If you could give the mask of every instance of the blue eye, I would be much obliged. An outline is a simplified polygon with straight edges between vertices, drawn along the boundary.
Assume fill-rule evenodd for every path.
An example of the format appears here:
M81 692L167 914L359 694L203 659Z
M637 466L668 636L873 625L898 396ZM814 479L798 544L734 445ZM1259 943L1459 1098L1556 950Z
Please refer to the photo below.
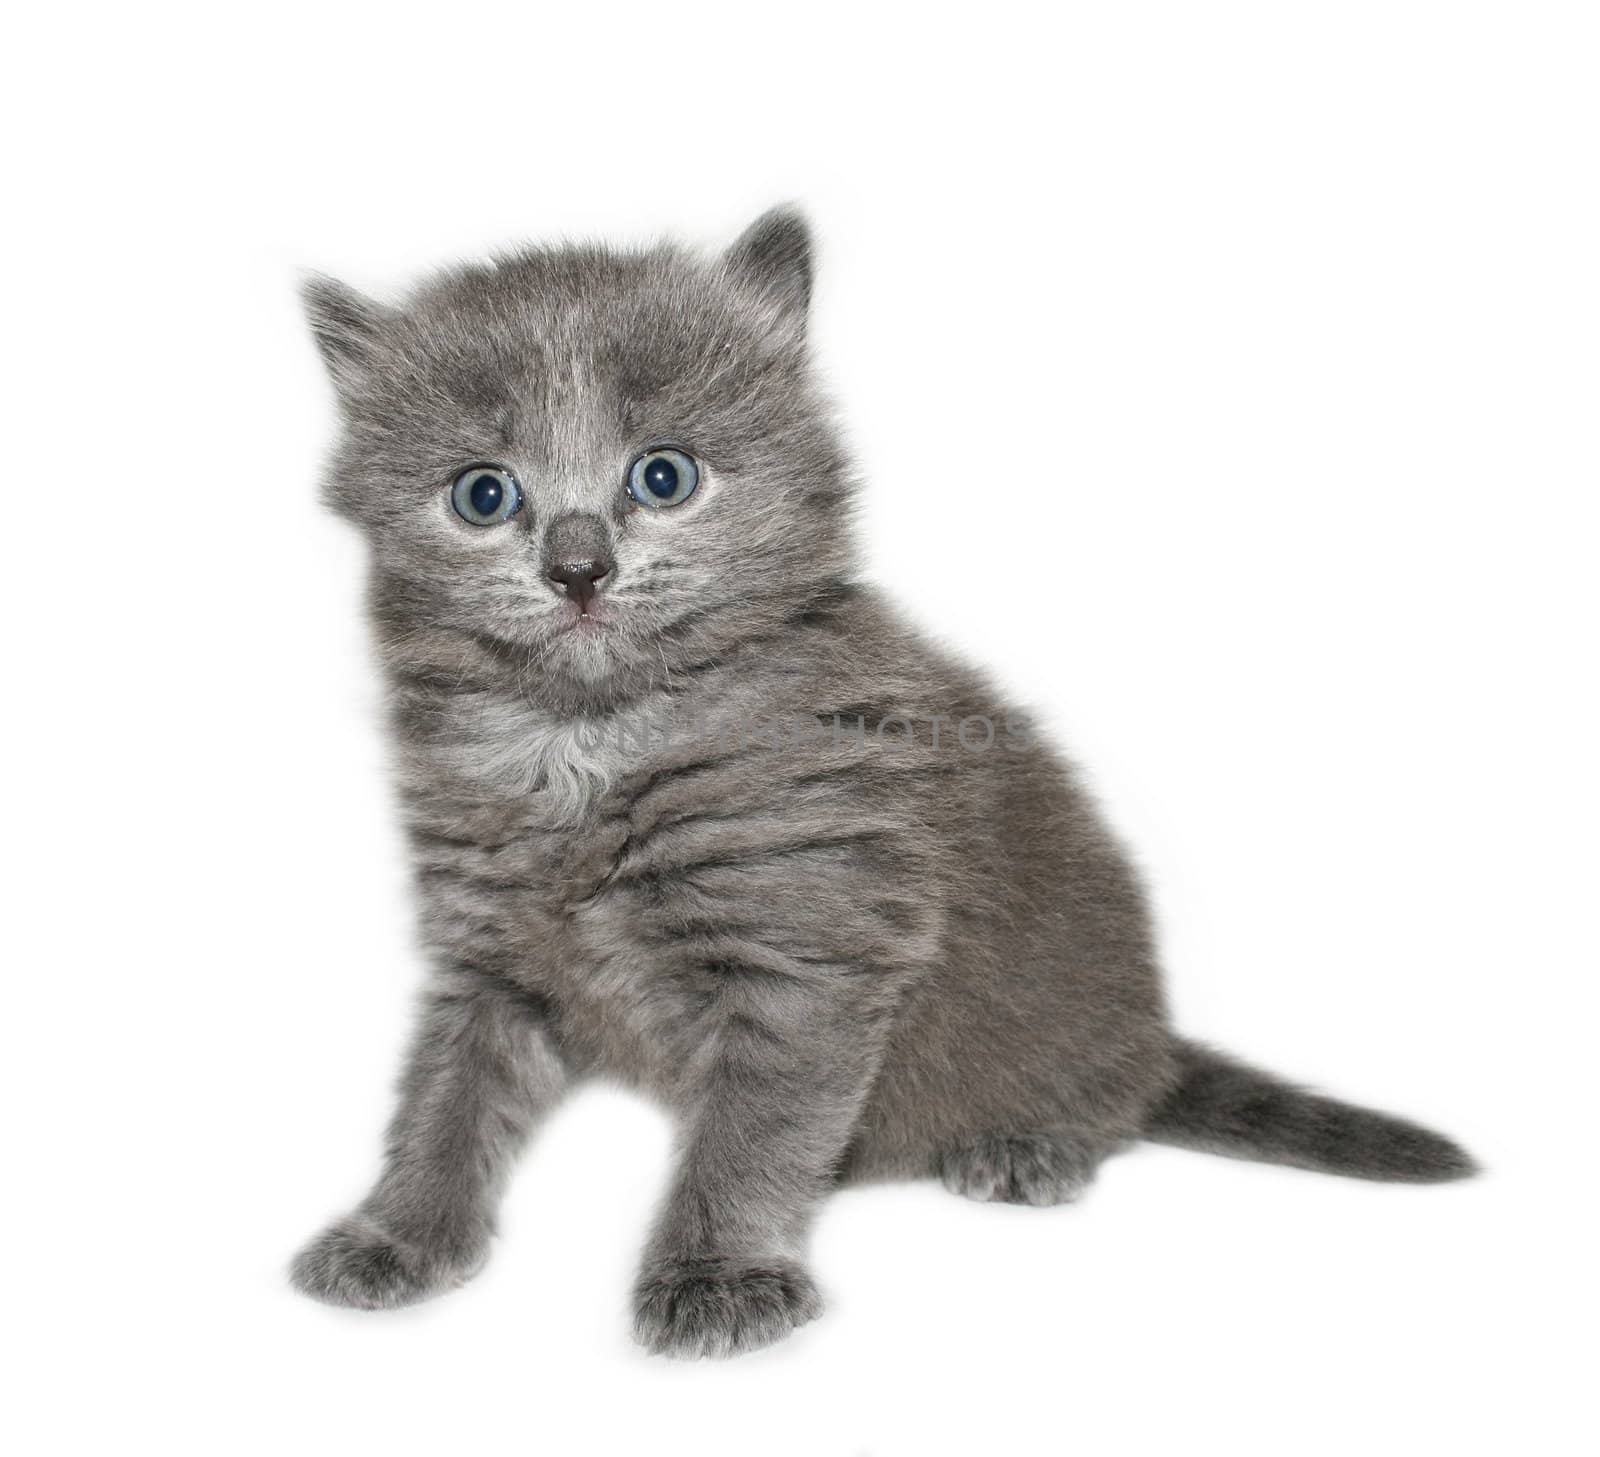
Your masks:
M692 494L698 484L698 465L688 454L674 448L658 448L638 457L631 465L628 476L628 490L633 499L645 506L659 508L680 504Z
M505 522L521 507L522 499L520 488L509 472L495 466L479 465L470 468L457 477L452 487L451 502L457 514L475 526L492 526Z

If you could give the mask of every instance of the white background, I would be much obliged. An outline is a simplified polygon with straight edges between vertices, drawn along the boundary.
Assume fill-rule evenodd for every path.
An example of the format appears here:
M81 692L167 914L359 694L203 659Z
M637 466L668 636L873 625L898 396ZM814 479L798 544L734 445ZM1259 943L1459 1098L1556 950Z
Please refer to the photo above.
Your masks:
M7 749L5 1357L9 1451L795 1453L1592 1451L1596 724L1597 44L1584 5L663 6L380 5L32 7L10 18L0 97L8 143L4 387L10 472L3 565ZM670 1131L660 1113L617 1092L588 1091L554 1120L520 1170L495 1258L475 1286L404 1314L336 1313L287 1290L286 1258L370 1179L419 968L359 607L359 545L314 504L331 403L292 296L302 266L395 290L422 268L524 239L677 235L718 247L766 205L805 204L820 238L815 344L871 486L864 524L872 570L936 631L984 660L1072 746L1152 880L1182 1025L1285 1072L1431 1122L1466 1141L1490 1172L1460 1187L1386 1188L1148 1148L1114 1161L1079 1208L977 1207L927 1185L851 1191L826 1209L814 1245L830 1313L781 1347L722 1366L646 1359L627 1338L631 1267L667 1172Z

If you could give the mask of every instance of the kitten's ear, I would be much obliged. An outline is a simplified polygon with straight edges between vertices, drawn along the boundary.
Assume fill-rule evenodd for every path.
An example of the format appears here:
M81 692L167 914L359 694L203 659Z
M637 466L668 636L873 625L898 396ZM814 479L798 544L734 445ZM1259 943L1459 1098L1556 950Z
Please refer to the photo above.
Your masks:
M312 274L304 279L299 290L317 346L339 392L345 394L363 379L373 358L380 339L394 315L393 311L339 281L326 275Z
M723 257L730 273L764 293L783 313L803 330L812 290L811 236L809 228L799 209L783 205L762 215L734 242Z

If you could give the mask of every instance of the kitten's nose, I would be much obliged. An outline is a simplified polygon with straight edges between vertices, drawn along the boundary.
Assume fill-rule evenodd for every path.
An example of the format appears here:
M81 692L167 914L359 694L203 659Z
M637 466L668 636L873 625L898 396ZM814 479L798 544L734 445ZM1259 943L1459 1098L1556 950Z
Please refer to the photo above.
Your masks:
M545 572L551 583L577 605L581 612L587 612L605 579L614 571L615 562L611 552L609 534L604 522L592 514L574 513L562 517L551 524L545 543Z
M604 580L613 569L614 564L609 557L553 564L547 573L550 580L564 590L566 596L576 602L581 612L586 612Z

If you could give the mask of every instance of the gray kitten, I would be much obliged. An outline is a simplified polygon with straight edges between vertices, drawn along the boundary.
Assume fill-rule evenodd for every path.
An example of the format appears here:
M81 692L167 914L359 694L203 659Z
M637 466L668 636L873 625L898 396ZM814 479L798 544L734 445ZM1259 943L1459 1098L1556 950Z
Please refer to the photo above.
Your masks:
M933 646L858 578L849 522L855 480L807 361L810 239L799 215L774 211L711 261L670 246L629 254L591 246L533 251L440 275L393 309L322 278L305 289L313 329L336 386L343 424L325 491L370 542L370 614L390 689L401 795L432 969L377 1187L296 1257L292 1278L307 1294L354 1307L397 1307L460 1284L485 1261L509 1163L543 1115L581 1079L614 1078L664 1100L682 1125L679 1164L636 1282L635 1331L648 1349L678 1355L738 1353L774 1341L821 1310L803 1251L818 1202L841 1181L934 1175L966 1197L1050 1206L1079 1196L1103 1158L1131 1140L1150 1139L1366 1178L1431 1182L1472 1172L1459 1147L1413 1124L1305 1092L1175 1035L1165 1011L1144 893L1124 854L1059 756L973 671Z

